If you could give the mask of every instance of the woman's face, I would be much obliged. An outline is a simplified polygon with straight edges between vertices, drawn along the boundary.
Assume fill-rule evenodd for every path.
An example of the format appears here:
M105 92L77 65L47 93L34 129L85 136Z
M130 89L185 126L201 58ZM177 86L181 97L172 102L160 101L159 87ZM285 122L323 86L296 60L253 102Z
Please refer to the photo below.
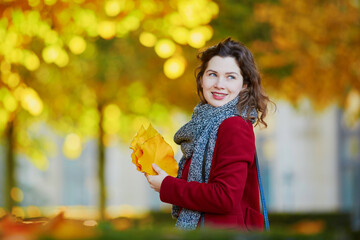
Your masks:
M227 57L213 56L210 60L202 78L201 85L203 90L203 94L205 99L207 103L215 107L223 106L224 105L237 97L241 90L247 86L243 86L243 78L240 72L240 69L236 62L235 58L231 57Z

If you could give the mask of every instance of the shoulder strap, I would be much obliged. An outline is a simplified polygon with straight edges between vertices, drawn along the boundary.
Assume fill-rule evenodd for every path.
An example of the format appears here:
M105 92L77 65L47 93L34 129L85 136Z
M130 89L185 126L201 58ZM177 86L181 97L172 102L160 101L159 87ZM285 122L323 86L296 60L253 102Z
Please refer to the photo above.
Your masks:
M205 148L204 157L203 155L202 170L202 182L205 183L205 169L206 157L207 153L208 141ZM204 214L206 213L202 212L201 213L201 219L200 224L201 222L201 228L204 228Z
M259 166L257 154L256 149L255 150L255 158L257 170L258 180L260 193L261 197L261 201L263 212L265 223L266 231L269 232L270 230L269 222L266 205L265 202L265 198L262 185L261 179Z

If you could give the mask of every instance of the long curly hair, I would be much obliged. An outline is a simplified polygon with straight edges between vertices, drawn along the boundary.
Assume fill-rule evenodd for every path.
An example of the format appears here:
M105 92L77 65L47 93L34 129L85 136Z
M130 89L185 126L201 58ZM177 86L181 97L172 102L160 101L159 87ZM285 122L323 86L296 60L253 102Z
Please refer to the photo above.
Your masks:
M195 75L197 84L197 92L202 102L206 103L203 93L203 90L201 84L202 78L210 60L213 56L228 57L233 57L238 65L243 78L243 84L247 86L239 92L240 97L238 107L239 112L242 112L247 106L247 120L255 120L256 122L255 126L261 124L267 127L267 124L264 120L268 111L268 103L270 102L274 104L265 93L265 92L261 84L261 79L260 74L256 65L252 54L248 48L240 42L233 40L229 37L215 45L208 48L198 53L197 57L201 62L195 71ZM257 112L257 119L251 119L250 111L255 108Z

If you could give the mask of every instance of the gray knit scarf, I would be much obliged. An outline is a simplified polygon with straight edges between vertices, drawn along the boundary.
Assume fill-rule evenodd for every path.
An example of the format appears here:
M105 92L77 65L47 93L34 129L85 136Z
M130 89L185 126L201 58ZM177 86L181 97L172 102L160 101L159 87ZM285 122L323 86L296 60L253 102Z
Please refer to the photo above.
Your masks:
M244 109L240 115L236 106L240 98L238 97L222 106L218 107L214 107L208 104L200 103L194 108L191 120L179 129L174 136L174 141L181 146L183 156L179 163L178 179L181 177L184 165L187 159L192 158L187 179L188 182L192 181L201 182L203 181L202 172L202 167L204 155L206 152L205 161L205 174L204 178L206 183L208 182L215 144L216 142L218 129L221 123L227 118L235 116L240 116L244 118L247 116L247 108ZM200 212L182 208L182 209L179 215L179 206L173 205L172 210L172 214L175 219L177 217L176 228L188 230L196 229L199 220L201 216ZM250 115L255 120L251 123L255 122L257 115L256 109L252 109Z

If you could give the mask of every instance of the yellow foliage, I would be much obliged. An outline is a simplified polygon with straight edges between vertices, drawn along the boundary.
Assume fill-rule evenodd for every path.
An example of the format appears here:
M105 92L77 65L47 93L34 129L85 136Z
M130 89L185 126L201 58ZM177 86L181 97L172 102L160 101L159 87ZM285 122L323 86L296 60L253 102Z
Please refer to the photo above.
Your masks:
M321 109L332 103L339 103L340 106L347 107L345 103L351 88L360 91L360 73L359 69L360 43L360 15L359 6L355 6L351 0L339 1L314 1L310 0L298 1L282 0L275 4L260 4L256 5L254 14L257 21L269 23L271 27L271 42L266 43L258 41L254 42L253 47L255 53L259 54L258 62L261 68L266 69L268 74L264 76L264 83L269 91L278 97L284 98L296 104L302 98L308 98L312 100L315 108ZM281 71L286 74L277 76L272 73Z
M142 32L139 37L140 43L147 47L153 47L155 44L157 39L155 35L151 33L147 32Z
M78 158L81 154L82 150L81 137L74 133L71 133L66 136L63 147L63 152L66 157L70 159L74 159Z
M167 77L171 79L174 79L180 77L184 73L186 65L186 60L182 57L172 57L165 62L164 67L164 72Z
M160 39L155 45L155 51L159 57L163 58L167 58L173 55L176 49L176 45L171 40L167 39Z
M141 127L131 143L130 147L133 151L132 156L132 161L136 166L138 171L146 173L152 175L156 175L156 173L152 167L152 163L156 164L168 174L172 176L177 176L178 169L178 165L174 157L174 153L171 147L155 129L150 125L146 130L142 125Z

